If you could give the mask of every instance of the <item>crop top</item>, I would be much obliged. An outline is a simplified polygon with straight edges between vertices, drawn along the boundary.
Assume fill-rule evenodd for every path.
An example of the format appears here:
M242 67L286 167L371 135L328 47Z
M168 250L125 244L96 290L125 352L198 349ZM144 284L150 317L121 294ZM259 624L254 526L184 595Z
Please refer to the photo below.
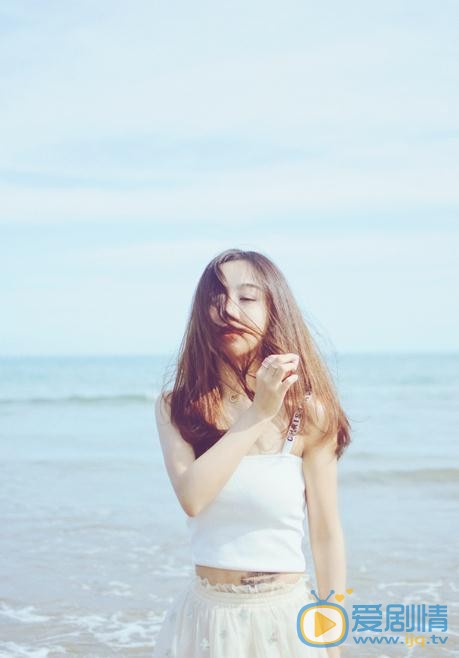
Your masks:
M189 531L192 562L199 565L240 571L249 570L277 572L305 572L306 565L303 543L305 532L306 510L305 487L301 457L291 454L298 419L297 412L291 425L281 453L245 455L216 497L195 516L188 516L186 521Z

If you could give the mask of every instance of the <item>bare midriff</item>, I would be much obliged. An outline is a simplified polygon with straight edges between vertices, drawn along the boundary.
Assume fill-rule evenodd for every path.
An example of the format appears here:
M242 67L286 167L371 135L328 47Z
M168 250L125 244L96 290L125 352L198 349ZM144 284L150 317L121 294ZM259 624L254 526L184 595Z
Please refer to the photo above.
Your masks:
M210 584L220 584L229 583L237 585L244 584L255 584L263 582L269 583L272 582L281 582L292 583L297 582L304 572L276 572L254 571L242 571L222 569L200 565L195 565L195 572L199 577L207 578Z

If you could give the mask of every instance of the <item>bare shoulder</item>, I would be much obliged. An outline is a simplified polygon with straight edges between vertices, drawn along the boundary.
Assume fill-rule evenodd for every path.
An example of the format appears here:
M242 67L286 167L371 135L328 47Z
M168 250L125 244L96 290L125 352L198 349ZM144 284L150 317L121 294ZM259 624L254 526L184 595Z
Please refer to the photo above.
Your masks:
M184 440L179 431L172 423L170 417L170 409L169 402L163 394L159 394L155 402L155 412L157 428L162 452L166 468L172 484L178 496L178 484L181 476L195 459L194 449L188 442Z
M155 401L155 411L156 419L158 426L170 422L170 409L168 397L171 393L169 392L164 393L160 393L157 397Z
M305 401L306 405L314 420L322 428L326 417L326 410L324 405L320 398L317 395L309 394Z
M302 455L305 459L312 451L316 452L318 449L322 449L326 452L334 451L336 444L336 437L329 437L325 439L323 433L327 426L327 415L325 406L318 396L310 394L306 400L307 407L313 421L305 426L299 436L301 443Z

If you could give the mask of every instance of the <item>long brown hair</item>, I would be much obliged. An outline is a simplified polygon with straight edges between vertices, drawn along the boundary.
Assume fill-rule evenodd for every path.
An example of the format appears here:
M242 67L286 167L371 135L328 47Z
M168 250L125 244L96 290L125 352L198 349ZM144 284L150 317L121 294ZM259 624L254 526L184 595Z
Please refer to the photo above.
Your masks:
M298 429L300 434L306 423L317 424L304 400L310 395L320 402L323 412L320 425L324 439L336 435L336 454L339 459L350 441L350 423L339 402L331 374L314 341L284 276L271 259L259 252L229 249L220 253L209 262L200 278L193 297L188 325L182 340L172 376L174 386L164 384L161 393L169 404L171 421L184 439L192 445L197 458L218 441L228 430L216 427L222 406L223 389L219 371L219 359L234 372L249 399L253 400L254 392L247 384L247 374L256 357L262 360L270 354L289 353L299 354L298 379L288 390L284 398L284 408L291 423L297 410L301 419ZM267 306L268 320L265 333L252 322L245 325L242 313L236 324L260 337L255 353L248 351L244 358L235 364L221 348L220 329L210 317L209 311L211 304L215 307L223 324L228 325L235 319L226 312L226 290L220 266L227 261L243 260L251 264L255 279L264 291Z

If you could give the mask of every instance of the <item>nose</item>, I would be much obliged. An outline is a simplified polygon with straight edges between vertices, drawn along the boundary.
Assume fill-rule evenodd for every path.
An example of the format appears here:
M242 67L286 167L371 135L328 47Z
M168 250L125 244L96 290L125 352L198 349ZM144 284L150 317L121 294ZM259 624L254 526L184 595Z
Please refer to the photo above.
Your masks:
M230 314L232 317L239 318L239 307L228 295L225 307L226 312Z
M240 320L240 310L236 302L235 302L227 295L224 305L224 312L229 314L230 318L226 321L222 318L219 317L216 306L212 304L210 308L210 314L212 321L220 327L225 327L229 324L234 326L238 326L239 324L238 320Z

